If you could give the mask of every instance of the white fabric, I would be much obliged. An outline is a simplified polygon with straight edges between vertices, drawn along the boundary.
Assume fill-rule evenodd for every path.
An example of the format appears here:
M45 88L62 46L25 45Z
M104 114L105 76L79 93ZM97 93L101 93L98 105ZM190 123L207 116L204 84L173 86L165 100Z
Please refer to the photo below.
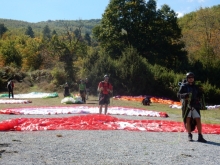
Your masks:
M31 107L19 108L15 108L3 110L1 110L2 113L6 113L10 111L10 113L23 114L44 114L42 115L51 114L76 114L80 113L87 114L95 114L99 113L99 107L78 106L67 106L65 107ZM161 117L160 112L145 110L133 108L119 107L109 107L108 110L108 114L117 115L125 115L144 116Z

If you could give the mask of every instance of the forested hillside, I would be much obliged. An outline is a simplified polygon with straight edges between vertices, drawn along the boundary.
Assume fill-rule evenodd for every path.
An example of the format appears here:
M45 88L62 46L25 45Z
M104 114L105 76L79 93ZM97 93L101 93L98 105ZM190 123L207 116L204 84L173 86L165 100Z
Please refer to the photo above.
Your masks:
M28 26L30 26L36 35L36 36L40 36L44 27L47 25L51 28L49 29L55 30L57 33L62 34L65 29L65 25L71 26L75 28L80 27L78 26L83 26L82 33L85 34L86 32L90 34L91 34L91 32L94 27L95 26L100 23L100 19L82 20L51 20L35 23L31 23L17 20L3 19L0 18L0 23L5 25L10 31L21 33L24 33Z
M78 81L87 77L90 81L92 85L92 92L96 93L97 86L98 82L102 80L104 74L109 74L112 83L114 87L114 95L151 95L176 99L176 93L179 87L178 82L182 80L187 72L191 71L195 73L197 83L201 85L205 93L206 100L210 103L218 103L220 95L220 49L219 45L220 37L220 6L214 6L210 8L202 8L186 15L181 18L177 18L177 14L168 5L164 5L158 10L157 5L155 0L150 0L145 3L141 0L136 0L135 3L128 0L112 0L107 7L101 20L78 20L74 21L58 20L49 20L45 22L31 23L21 21L0 19L0 77L1 91L5 90L4 86L8 78L13 77L23 85L25 81L29 86L42 85L36 83L46 82L42 88L50 90L56 91L60 85L66 82L71 83L71 88L77 90L77 85Z

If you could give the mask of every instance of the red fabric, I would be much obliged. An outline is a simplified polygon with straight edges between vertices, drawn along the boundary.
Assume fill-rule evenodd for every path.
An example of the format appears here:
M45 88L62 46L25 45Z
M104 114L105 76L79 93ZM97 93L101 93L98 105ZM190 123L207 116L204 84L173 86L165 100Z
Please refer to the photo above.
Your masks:
M105 94L109 94L108 89L111 90L114 88L112 86L109 82L103 81L99 83L98 88L104 87L103 88L102 93Z
M132 120L120 119L107 115L102 115L87 115L75 116L63 118L20 118L12 119L0 122L0 131L25 131L58 130L119 130L140 131L163 132L186 132L182 122L171 121L163 120ZM214 124L203 124L203 134L220 134L220 125Z

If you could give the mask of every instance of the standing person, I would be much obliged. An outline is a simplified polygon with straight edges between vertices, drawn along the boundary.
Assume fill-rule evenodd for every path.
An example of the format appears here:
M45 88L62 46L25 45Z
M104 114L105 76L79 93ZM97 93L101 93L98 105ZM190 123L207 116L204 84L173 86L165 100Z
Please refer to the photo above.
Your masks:
M66 97L70 96L69 86L67 82L64 84L64 97Z
M9 99L10 99L10 95L11 95L13 99L14 97L13 91L14 87L14 84L13 79L9 79L9 80L7 84L8 91L9 95Z
M189 141L193 141L193 137L191 132L194 131L196 125L198 132L198 142L202 142L206 143L207 141L203 138L202 133L201 117L200 113L201 107L200 101L202 98L202 92L200 88L196 85L195 86L194 74L191 72L190 72L186 74L186 83L182 84L177 94L177 95L182 101L182 115L184 122L185 127L188 133L188 139Z
M88 100L88 96L90 91L90 84L88 80L88 78L85 79L86 91L86 100Z
M104 81L101 81L98 85L98 91L100 92L99 97L99 106L100 104L99 110L99 114L102 114L102 106L105 105L105 115L107 114L108 106L108 105L110 102L110 93L112 93L113 86L108 82L109 80L109 76L107 75L104 76Z
M85 98L86 92L86 88L85 84L83 80L80 80L79 88L79 92L82 99L82 102L85 103L86 103L86 96Z

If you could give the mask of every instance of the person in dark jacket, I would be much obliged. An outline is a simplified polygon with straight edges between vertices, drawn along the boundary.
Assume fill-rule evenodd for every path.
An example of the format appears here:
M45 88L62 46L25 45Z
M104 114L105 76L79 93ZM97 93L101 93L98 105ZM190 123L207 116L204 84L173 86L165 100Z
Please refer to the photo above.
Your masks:
M10 95L11 95L13 99L14 97L14 92L13 94L14 87L14 83L13 79L9 79L8 83L7 84L8 91L9 97L10 100Z
M67 82L66 82L64 86L64 93L63 91L64 97L66 97L70 96L69 86Z
M202 99L202 92L200 88L196 85L195 86L194 74L191 72L190 72L186 74L186 82L181 85L179 90L177 94L178 98L181 100L182 104L182 115L185 127L188 133L188 139L189 141L193 141L192 133L190 132L194 131L195 127L197 127L198 133L198 141L201 142L208 142L203 138L202 133L201 117L200 112L201 108L200 99Z

